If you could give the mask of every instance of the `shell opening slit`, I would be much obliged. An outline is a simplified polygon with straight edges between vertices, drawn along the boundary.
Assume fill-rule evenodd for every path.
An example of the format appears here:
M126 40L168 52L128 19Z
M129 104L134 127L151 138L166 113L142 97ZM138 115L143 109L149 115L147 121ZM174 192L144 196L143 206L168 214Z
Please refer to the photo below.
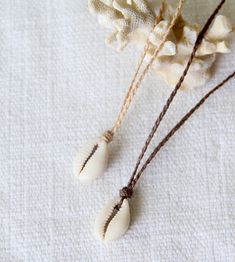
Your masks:
M80 171L80 173L81 173L87 164L88 162L97 150L98 148L98 144L94 145L94 146L91 152L87 158L84 162L84 163Z

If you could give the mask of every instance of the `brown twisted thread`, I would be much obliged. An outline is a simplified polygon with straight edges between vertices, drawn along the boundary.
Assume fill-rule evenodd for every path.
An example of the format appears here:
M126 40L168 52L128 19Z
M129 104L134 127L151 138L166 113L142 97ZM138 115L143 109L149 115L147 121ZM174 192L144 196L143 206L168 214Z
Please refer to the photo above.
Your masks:
M136 174L140 164L146 152L148 147L156 132L159 126L170 106L175 97L183 82L186 76L196 54L196 52L200 46L205 35L215 17L225 2L225 0L222 0L218 6L216 8L213 13L209 18L202 29L198 35L198 36L194 45L194 47L188 62L181 77L180 78L174 89L167 100L167 101L157 119L151 131L139 156L134 170L132 174L131 178L127 186L131 186L133 180Z
M161 41L159 45L156 49L148 64L146 65L136 83L135 82L140 69L142 65L148 49L149 45L149 37L148 39L143 53L141 57L140 62L138 65L133 77L127 93L124 100L123 104L116 120L111 130L113 134L115 133L120 126L132 101L133 98L139 86L150 68L159 53L167 40L168 37L172 29L175 25L181 13L182 8L185 1L186 0L179 0L179 3L175 13L168 28ZM160 18L162 13L164 9L164 3L163 3L160 9ZM155 27L156 26L151 30L153 31Z
M177 92L180 87L181 86L190 66L195 55L198 47L199 47L202 40L210 25L213 21L215 17L225 2L225 0L222 0L209 18L201 31L198 36L188 63L178 83L168 99L162 111L156 121L144 146L138 159L137 164L133 173L128 183L128 185L121 190L120 193L121 200L116 207L118 209L121 207L122 203L125 198L130 198L133 193L133 189L143 172L156 155L165 144L174 134L189 118L193 114L209 97L211 95L228 81L235 75L235 71L217 86L204 96L195 107L190 110L178 123L165 137L158 145L154 150L149 157L145 162L139 172L137 173L138 168L143 157L157 129L161 121L169 107ZM124 194L123 191L127 192L127 187L130 194Z
M142 167L132 180L131 179L131 184L126 186L121 189L119 194L121 198L120 202L117 204L116 209L120 208L122 204L124 199L129 198L131 198L133 194L133 189L136 184L140 178L142 174L147 167L160 150L161 150L168 141L185 123L206 101L209 97L225 84L227 82L234 77L235 77L235 71L232 73L219 84L206 94L190 111L186 114L181 119L169 132L160 142L155 148L145 162Z
M146 169L148 165L160 150L167 142L183 125L194 113L194 112L198 110L200 106L204 104L207 99L215 92L220 88L227 82L235 76L235 71L226 78L219 84L206 94L190 111L186 114L182 118L171 130L161 141L158 145L153 151L145 162L141 169L139 171L136 175L132 182L132 187L134 187L144 170Z
M119 192L120 197L123 198L131 198L133 193L133 189L130 187L123 187Z

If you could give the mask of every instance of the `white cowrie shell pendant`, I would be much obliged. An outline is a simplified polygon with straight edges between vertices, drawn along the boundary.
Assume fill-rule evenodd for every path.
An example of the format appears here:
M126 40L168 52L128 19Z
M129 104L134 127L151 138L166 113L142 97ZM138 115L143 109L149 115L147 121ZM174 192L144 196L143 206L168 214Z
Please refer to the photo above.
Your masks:
M101 175L102 175L106 168L108 163L108 144L111 140L112 139L112 135L108 130L101 138L95 139L95 140L91 142L86 144L78 153L74 161L73 168L75 176L78 177L79 181L84 184L89 184L95 180L95 179Z
M107 166L108 160L108 147L107 142L101 139L97 139L97 140L91 142L84 146L77 155L74 162L74 174L76 175L80 182L85 184L89 184L103 173Z
M130 222L130 210L129 203L127 199L124 199L120 208L119 209L115 208L119 203L121 199L122 198L118 197L108 203L101 211L97 217L95 221L95 235L97 239L106 242L112 241L117 239L121 237L128 230Z

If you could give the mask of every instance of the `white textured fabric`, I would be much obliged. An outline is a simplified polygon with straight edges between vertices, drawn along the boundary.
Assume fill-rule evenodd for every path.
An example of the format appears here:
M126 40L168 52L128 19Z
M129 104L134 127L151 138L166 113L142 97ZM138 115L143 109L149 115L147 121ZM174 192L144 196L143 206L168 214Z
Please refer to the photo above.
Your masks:
M0 0L0 158L1 162L0 177L0 262L33 261L162 261L172 262L201 261L235 262L235 256L235 96L235 81L231 82L210 99L173 138L150 165L140 181L131 203L132 221L130 229L123 238L109 245L104 245L93 238L93 225L96 214L104 204L115 196L120 188L126 184L145 139L168 94L172 91L152 71L146 78L120 130L111 146L111 159L108 171L104 176L89 187L81 187L73 177L71 164L76 151L87 139L94 137L111 126L118 111L138 57L138 53L131 45L121 55L104 45L105 32L97 23L96 19L88 13L86 0L75 0ZM176 121L208 90L235 68L235 42L233 42L233 52L229 55L220 56L214 70L214 77L208 85L191 91L180 92L154 141L154 145ZM187 16L193 21L202 23L213 9L218 1L188 0L186 8L189 12ZM235 0L228 0L223 12L235 23Z

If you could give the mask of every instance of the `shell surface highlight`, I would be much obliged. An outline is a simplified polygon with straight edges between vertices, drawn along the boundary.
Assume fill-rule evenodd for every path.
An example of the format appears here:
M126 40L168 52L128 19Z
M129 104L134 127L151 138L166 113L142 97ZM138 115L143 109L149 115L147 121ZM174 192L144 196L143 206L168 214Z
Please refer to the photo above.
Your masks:
M124 199L124 200L121 206L118 211L115 207L119 202L120 201L120 197L118 197L108 203L101 211L97 217L95 221L95 235L97 239L106 242L112 241L117 239L121 237L128 230L130 222L130 210L129 203L127 199Z
M107 143L104 139L100 138L86 144L79 152L76 157L74 163L73 168L75 176L78 177L79 181L85 184L89 184L102 174L105 170L107 166L108 160L108 145Z

